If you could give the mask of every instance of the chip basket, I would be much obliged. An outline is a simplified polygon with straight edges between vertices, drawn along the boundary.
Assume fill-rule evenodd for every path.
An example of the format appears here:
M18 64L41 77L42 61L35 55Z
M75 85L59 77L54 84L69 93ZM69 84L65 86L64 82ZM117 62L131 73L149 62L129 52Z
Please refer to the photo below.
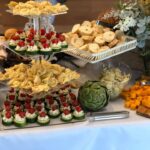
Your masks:
M129 51L135 49L137 45L137 40L135 38L127 36L126 38L126 42L113 48L106 50L105 51L94 54L91 53L86 51L81 50L74 48L69 47L67 51L64 51L64 53L65 53L72 56L82 60L89 63L97 63L97 62L105 60L118 55Z

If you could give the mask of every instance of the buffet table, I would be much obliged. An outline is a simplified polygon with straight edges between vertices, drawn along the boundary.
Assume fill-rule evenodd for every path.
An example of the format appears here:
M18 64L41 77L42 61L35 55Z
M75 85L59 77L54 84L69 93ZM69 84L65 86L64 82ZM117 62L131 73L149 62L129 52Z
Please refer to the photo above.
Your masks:
M44 150L54 149L73 150L94 150L98 149L109 150L140 150L144 148L144 150L149 150L149 146L150 130L149 125L150 127L150 120L146 118L136 115L135 111L130 111L130 115L128 119L114 120L105 121L89 122L87 118L87 120L83 122L66 124L53 126L39 127L35 128L8 130L0 131L0 148L4 150L26 149L31 150L35 149L39 150L43 149ZM98 78L100 70L100 63L93 65L88 65L81 69L73 68L81 73L81 81L84 83L86 80L91 79L95 80ZM123 100L119 99L110 103L104 111L116 111L127 110L123 106ZM59 62L65 66L71 65L66 62ZM68 66L72 68L74 66Z
M18 149L22 149L22 150L26 149L31 150L35 149L39 150L43 149L44 150L54 149L73 150L97 150L95 149L112 150L140 150L144 148L144 150L149 150L150 126L150 120L136 115L132 110L128 119L106 121L102 121L89 123L88 120L86 122L57 126L39 127L41 128L22 129L7 131L0 131L0 145L1 149L6 150L12 149L13 150ZM120 100L111 103L108 108L110 111L115 110L124 110L122 100Z
M14 54L17 60L21 58L20 63L1 72L0 77L0 107L0 149L5 150L27 149L30 150L48 150L52 149L73 150L144 150L149 150L150 127L150 120L136 114L137 113L150 118L150 99L148 81L140 81L135 84L135 80L141 77L143 67L140 59L134 52L126 53L131 50L135 49L141 41L137 43L138 39L128 36L121 32L136 28L135 33L138 37L138 33L146 39L146 26L149 26L149 18L145 17L142 21L144 13L138 12L142 7L131 3L120 4L126 7L122 10L114 11L107 12L97 20L89 21L84 21L80 24L76 23L68 33L57 33L50 19L55 16L67 14L69 8L65 5L58 4L53 6L51 2L45 1L29 1L22 3L11 1L8 5L7 12L13 15L18 15L29 19L29 22L25 24L25 29L19 30L14 28L6 30L0 41L1 48L6 52ZM97 116L98 120L100 116L99 112L91 119L92 112L99 110L107 115L107 121L94 120ZM108 114L111 115L118 111L122 111L128 115L124 119L118 118L112 119ZM48 62L55 60L55 54L66 53L56 59L57 65ZM128 13L133 13L131 16L135 15L135 17L120 17L125 15L124 10ZM126 85L134 85L129 90L122 92ZM5 54L4 59L9 60ZM144 25L139 24L144 20ZM104 60L110 62L104 64ZM121 93L125 101L120 97ZM115 25L115 30L111 28ZM143 27L145 30L140 31ZM12 66L13 61L9 64ZM9 65L4 66L6 69ZM92 111L87 113L86 110Z

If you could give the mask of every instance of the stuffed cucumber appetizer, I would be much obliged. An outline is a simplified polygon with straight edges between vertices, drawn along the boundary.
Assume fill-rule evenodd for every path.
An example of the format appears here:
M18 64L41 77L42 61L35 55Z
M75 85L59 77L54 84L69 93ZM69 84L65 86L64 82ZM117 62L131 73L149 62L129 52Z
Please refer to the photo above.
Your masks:
M17 45L15 49L16 52L21 54L25 54L27 48L24 41L19 41L17 44Z
M32 42L28 45L26 53L29 55L37 55L39 53L39 49L37 45L35 44L37 43Z
M32 123L36 122L37 116L36 112L34 108L31 108L26 111L26 116L27 122Z
M82 110L80 106L76 106L74 112L73 113L73 117L78 120L81 120L85 118L85 114L83 110Z
M26 119L25 112L21 111L20 112L15 114L14 119L14 124L18 127L24 127L26 124Z
M8 110L2 118L2 121L3 125L8 126L13 124L13 116L11 112L9 111Z
M61 120L65 122L70 122L73 118L72 114L71 114L70 110L66 109L65 109L61 115Z
M61 50L61 44L58 39L53 39L51 45L53 51L56 52L60 52Z
M51 55L52 54L52 50L49 44L45 43L43 43L41 49L40 50L40 54L45 55Z
M52 118L56 118L60 115L60 111L57 105L53 105L55 106L52 106L51 110L49 110L49 116Z
M10 39L9 44L8 44L11 49L15 49L19 40L20 40L20 37L16 35L17 36L14 36Z
M44 112L42 112L38 115L37 122L41 125L48 125L50 122L50 120L49 116L45 113L47 112L42 111Z

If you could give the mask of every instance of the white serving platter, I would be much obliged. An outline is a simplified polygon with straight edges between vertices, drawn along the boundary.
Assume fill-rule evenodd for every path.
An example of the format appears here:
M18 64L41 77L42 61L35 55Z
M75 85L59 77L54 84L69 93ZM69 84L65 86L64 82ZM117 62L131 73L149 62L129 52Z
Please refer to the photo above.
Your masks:
M129 51L135 49L137 45L137 40L135 38L127 36L126 38L126 42L120 45L116 46L115 47L98 53L94 54L90 53L86 51L81 50L74 48L70 48L69 46L68 50L64 51L64 53L65 53L72 56L82 60L86 62L92 63L96 63L110 58L118 55Z
M36 15L35 16L31 15L20 15L18 14L14 15L12 11L10 10L6 10L6 12L10 13L15 16L23 16L21 17L31 18L44 17L55 16L67 14L67 11L59 13L48 14Z

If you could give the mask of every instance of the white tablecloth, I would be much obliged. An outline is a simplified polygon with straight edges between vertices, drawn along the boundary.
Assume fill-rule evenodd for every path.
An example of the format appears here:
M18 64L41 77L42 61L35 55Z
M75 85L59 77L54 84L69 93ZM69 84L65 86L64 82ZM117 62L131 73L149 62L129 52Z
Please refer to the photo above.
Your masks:
M20 150L18 149L25 150L52 150L50 149L57 150L61 150L59 149L66 150L150 150L150 145L149 141L150 137L150 120L146 118L141 117L135 114L135 112L130 111L130 117L126 119L116 120L102 121L94 122L90 123L87 121L80 123L62 125L54 126L43 127L28 129L20 129L8 131L0 131L0 150ZM119 110L124 110L123 105L121 100L115 101L117 102L112 102L107 108L108 111Z

